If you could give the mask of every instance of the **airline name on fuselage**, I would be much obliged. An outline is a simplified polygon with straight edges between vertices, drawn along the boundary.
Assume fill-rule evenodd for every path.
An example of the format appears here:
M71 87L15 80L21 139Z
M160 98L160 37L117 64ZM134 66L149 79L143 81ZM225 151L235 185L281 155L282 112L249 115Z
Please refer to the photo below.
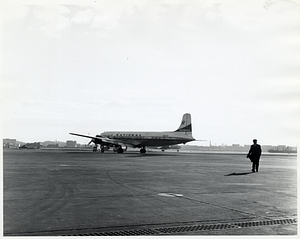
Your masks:
M118 138L122 137L131 138L140 138L144 137L151 138L159 139L164 138L169 138L169 135L165 135L165 134L160 136L156 135L155 136L153 135L143 135L139 133L114 133L116 134L110 133L103 133L102 135L101 133L100 137L102 136L110 138ZM99 138L99 135L97 135L98 136Z

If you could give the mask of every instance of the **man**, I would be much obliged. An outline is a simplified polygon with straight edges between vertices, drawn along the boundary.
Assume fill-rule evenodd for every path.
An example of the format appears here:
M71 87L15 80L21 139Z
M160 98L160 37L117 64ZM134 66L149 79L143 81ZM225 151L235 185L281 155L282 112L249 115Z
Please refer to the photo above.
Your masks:
M257 139L253 139L253 145L251 145L249 152L247 155L247 158L251 158L250 159L252 163L252 172L258 172L259 164L259 162L262 150L261 151L261 147L258 143L257 145Z

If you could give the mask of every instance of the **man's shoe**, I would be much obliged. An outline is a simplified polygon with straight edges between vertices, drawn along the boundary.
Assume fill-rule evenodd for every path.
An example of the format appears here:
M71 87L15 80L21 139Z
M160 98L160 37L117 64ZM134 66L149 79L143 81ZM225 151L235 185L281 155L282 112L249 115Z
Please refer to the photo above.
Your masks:
M252 168L252 172L255 172L254 168L253 170Z

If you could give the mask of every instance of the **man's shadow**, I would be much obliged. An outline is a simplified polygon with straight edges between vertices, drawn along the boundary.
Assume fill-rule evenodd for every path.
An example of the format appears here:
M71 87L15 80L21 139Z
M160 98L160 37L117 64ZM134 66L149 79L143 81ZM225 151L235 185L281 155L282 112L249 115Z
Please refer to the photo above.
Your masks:
M237 176L251 174L255 172L244 172L242 173L233 173L226 175L223 176Z

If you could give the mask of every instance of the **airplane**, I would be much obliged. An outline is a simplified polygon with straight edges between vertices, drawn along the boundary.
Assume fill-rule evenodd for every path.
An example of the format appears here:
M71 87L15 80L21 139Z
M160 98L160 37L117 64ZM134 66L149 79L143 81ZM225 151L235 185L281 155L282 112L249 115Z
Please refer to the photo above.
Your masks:
M94 136L85 135L74 133L70 133L68 134L89 138L91 139L90 143L94 142L96 149L99 144L103 154L105 147L114 147L117 153L123 153L124 151L123 146L127 147L140 148L140 153L145 154L146 152L146 147L159 146L167 146L174 145L182 143L184 144L191 141L195 141L192 134L191 114L187 113L183 115L181 123L178 129L174 131L153 132L137 131L110 131L104 132L99 135Z

